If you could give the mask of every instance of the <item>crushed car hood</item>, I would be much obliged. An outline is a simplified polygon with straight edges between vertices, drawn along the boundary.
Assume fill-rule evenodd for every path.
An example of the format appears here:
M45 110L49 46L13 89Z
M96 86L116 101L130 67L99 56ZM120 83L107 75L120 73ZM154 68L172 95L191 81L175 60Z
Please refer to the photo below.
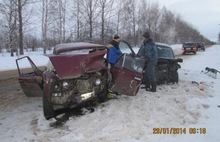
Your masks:
M102 51L93 52L89 54L85 54L69 55L47 55L49 58L57 74L57 75L60 79L64 79L75 78L79 77L86 73L90 73L98 71L103 69L106 68L107 65L105 61L104 57L107 52L107 50L100 50Z

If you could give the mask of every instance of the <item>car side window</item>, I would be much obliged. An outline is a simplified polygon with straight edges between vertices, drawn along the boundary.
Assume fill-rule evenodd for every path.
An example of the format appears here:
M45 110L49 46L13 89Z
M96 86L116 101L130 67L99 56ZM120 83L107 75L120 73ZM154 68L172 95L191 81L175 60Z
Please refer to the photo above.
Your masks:
M130 46L127 42L123 41L120 41L119 46L119 47L123 54L126 54L124 53L128 54L132 54L135 52L133 51L132 50Z
M143 70L145 63L145 59L138 57L129 56L128 54L125 54L122 56L121 57L115 65L116 67L121 68L125 68L131 71L138 72L138 73L142 73L143 71Z

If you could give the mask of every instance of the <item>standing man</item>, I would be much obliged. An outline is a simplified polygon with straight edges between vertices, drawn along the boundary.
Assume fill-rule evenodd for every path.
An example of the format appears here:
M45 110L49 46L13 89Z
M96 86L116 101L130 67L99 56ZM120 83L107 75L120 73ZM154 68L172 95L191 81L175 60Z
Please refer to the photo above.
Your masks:
M112 40L109 45L109 48L108 61L110 64L114 64L116 63L118 59L122 54L121 50L119 48L120 37L116 34L115 34Z
M157 83L156 78L155 68L158 60L158 56L156 46L153 40L150 36L150 34L149 32L145 32L143 35L144 39L143 44L140 49L138 53L138 54L142 56L148 61L146 67L144 78L145 87L146 91L156 92Z
M119 47L120 38L116 33L113 38L109 44L108 47L109 47L108 50L109 54L108 52L108 62L110 65L110 67L114 66L114 65L122 54L122 53ZM112 99L117 99L117 95L119 95L115 92L109 92L107 96L107 98Z

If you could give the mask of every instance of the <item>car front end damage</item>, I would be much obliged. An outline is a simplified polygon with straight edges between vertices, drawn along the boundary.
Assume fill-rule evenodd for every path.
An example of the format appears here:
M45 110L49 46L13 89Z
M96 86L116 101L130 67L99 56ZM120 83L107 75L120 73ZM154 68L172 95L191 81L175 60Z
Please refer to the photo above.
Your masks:
M156 67L157 80L157 84L178 83L179 78L178 75L178 69L182 68L181 67L178 63L178 62L182 62L182 59L158 59L158 63Z
M86 74L77 78L67 79L60 80L56 75L55 73L47 72L44 73L44 82L45 80L44 87L44 94L47 100L47 102L51 104L52 108L53 111L57 111L57 110L69 108L73 108L82 103L86 102L90 100L98 99L100 100L99 96L100 97L104 98L106 94L101 94L105 92L102 92L107 88L105 88L107 84L106 79L107 81L107 77L104 71L98 71L98 72ZM45 114L45 117L48 119L52 117Z
M172 49L169 45L158 43L156 44L158 55L158 64L157 62L156 70L157 84L178 83L179 79L178 74L178 69L182 68L181 67L178 63L183 62L183 59L179 58L175 59L175 57Z

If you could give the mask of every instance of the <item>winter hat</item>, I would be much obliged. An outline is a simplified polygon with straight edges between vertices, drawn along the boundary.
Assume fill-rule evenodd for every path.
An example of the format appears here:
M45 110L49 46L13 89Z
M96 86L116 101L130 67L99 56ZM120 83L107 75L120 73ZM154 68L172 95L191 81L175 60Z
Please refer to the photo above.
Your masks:
M118 34L115 34L113 38L116 39L120 38Z
M143 35L144 38L149 38L150 37L150 33L149 32L145 32Z

